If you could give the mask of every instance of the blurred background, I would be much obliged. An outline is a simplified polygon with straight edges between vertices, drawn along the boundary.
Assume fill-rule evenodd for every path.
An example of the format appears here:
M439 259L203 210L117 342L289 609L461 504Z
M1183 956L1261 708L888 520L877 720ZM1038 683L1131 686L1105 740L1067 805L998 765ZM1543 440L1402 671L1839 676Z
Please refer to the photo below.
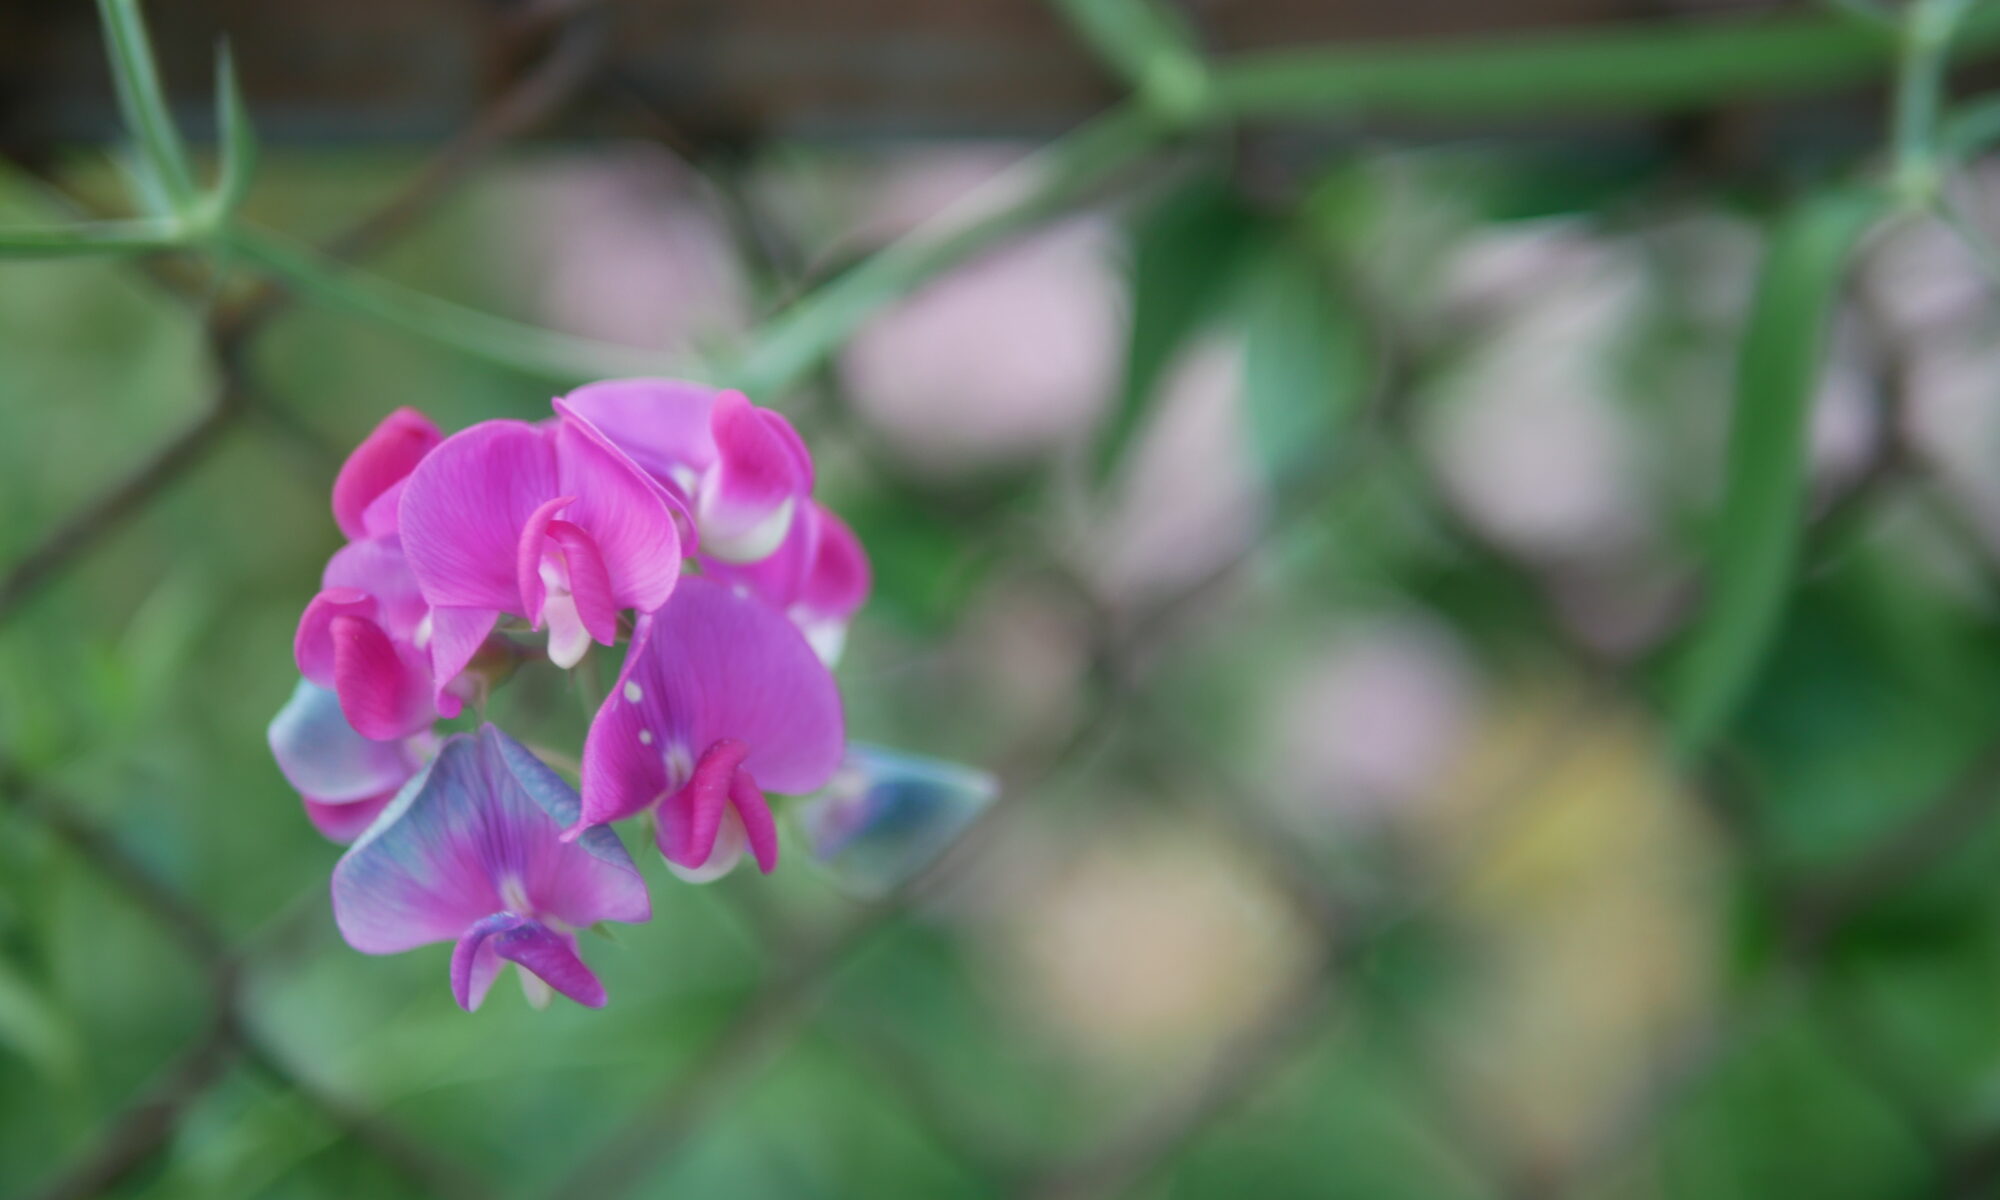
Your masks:
M261 150L219 225L95 225L147 217L95 11L69 0L8 0L0 16L0 1194L30 1196L1892 1197L2000 1195L2000 365L1992 299L2000 172L1980 156L2000 127L1979 98L2000 59L1996 5L1615 0L845 3L537 0L149 5L164 93L205 181L216 168L215 46L227 37ZM443 948L369 959L339 942L324 890L334 860L269 758L263 727L292 690L291 630L337 540L326 493L343 454L393 407L419 406L448 430L492 416L536 417L569 384L643 370L741 382L798 422L877 573L841 667L852 736L992 769L1005 796L933 872L859 893L789 839L779 874L684 887L645 854L657 915L592 952L612 1004L534 1011L508 988L473 1016L452 1005ZM554 746L579 740L585 714L551 671L505 692L503 725ZM17 229L103 229L61 255Z

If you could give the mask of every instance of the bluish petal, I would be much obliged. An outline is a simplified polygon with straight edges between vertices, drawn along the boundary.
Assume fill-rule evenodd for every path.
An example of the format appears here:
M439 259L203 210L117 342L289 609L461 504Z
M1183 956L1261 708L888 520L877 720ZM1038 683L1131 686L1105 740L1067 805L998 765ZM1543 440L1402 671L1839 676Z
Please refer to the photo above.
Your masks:
M355 731L344 716L336 693L302 678L268 729L268 741L278 765L288 782L301 793L327 805L366 800L398 789L418 770L419 762L406 744L400 741L374 741Z
M847 758L827 788L800 807L800 819L815 858L824 863L844 888L862 895L881 895L897 888L936 861L998 795L998 782L991 774L960 764L858 744L850 745Z
M402 791L372 827L349 850L334 870L333 901L336 920L348 943L367 953L392 953L433 942L456 939L479 920L499 911L556 919L579 928L603 920L642 921L651 914L642 879L614 835L600 830L574 843L562 842L563 815L576 813L578 801L562 779L490 724L475 734L449 738L434 764Z
M455 947L450 966L450 974L454 998L463 1010L470 1012L479 1008L498 974L502 961L493 940L494 936L527 924L527 920L512 913L502 912L490 915L477 922L460 937Z

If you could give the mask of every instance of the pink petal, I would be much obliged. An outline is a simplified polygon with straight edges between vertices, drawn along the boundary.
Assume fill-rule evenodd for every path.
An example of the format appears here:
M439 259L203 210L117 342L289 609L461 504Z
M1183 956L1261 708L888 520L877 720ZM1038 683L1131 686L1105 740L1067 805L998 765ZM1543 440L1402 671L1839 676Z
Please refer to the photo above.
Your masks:
M477 424L446 439L419 464L407 481L399 511L401 545L426 600L432 605L520 613L521 599L517 570L521 532L540 507L558 494L555 443L544 431L526 422L498 420Z
M677 380L644 378L598 382L575 390L555 403L556 411L566 418L582 421L597 430L651 475L691 492L692 481L714 460L715 448L710 429L710 412L718 392L704 385Z
M428 645L434 686L434 700L441 714L447 717L457 716L461 706L456 697L447 690L476 655L497 624L499 613L490 609L441 607L430 610L431 631Z
M450 976L454 998L461 1008L468 1012L476 1011L483 1003L503 964L493 940L495 934L511 930L527 923L526 919L507 912L500 912L481 919L465 932L456 943L450 965Z
M812 510L818 533L814 556L798 603L803 613L814 619L847 620L864 604L872 588L872 573L865 551L850 527L825 507L814 505Z
M455 940L483 918L502 911L530 918L551 917L575 928L606 920L643 921L651 914L643 881L614 835L601 827L568 844L559 835L576 817L577 797L561 779L506 735L488 725L475 734L449 738L430 768L403 790L336 865L331 886L335 919L348 944L366 953L394 953L431 942Z
M405 656L374 621L354 615L337 615L328 625L334 658L333 685L350 726L365 737L383 740L407 737L429 726L436 716L426 671L414 655Z
M717 458L700 480L695 514L705 552L728 562L751 562L770 555L782 544L797 505L810 489L810 462L794 429L778 414L756 408L739 392L726 392L717 397L710 422L717 449Z
M607 567L592 536L568 521L554 521L548 527L548 537L560 548L568 576L569 587L582 623L593 639L603 645L615 645L618 632L617 605Z
M738 770L733 776L730 789L731 805L744 827L749 846L761 872L769 875L777 865L779 846L776 824L768 802L748 771Z
M322 575L322 588L351 588L371 595L380 606L375 618L398 644L409 642L429 609L395 535L391 534L345 545L331 557Z
M295 633L294 644L295 661L303 677L329 690L335 687L335 650L330 626L337 617L347 616L374 620L380 608L372 595L354 588L335 587L322 590L308 603Z
M692 765L718 741L731 737L750 747L742 766L767 788L782 793L803 793L821 786L839 764L845 737L838 687L800 632L769 606L702 576L684 578L669 603L636 631L620 677L592 723L584 753L584 820L595 823L639 812L685 780L669 778L669 760Z
M574 503L574 496L558 496L543 503L532 512L520 532L516 546L516 578L521 614L532 622L535 629L541 629L542 611L546 596L546 586L540 575L548 526L558 513Z
M332 492L332 509L338 526L348 538L358 540L371 535L365 513L377 498L407 477L425 455L443 440L438 428L424 415L411 408L400 408L388 415L353 451L337 475Z
M585 427L564 420L557 433L560 491L576 497L575 505L564 513L564 519L589 533L602 559L616 605L650 613L664 604L679 580L683 556L676 516L678 505L662 486L624 454Z
M350 843L366 830L393 799L397 792L390 791L377 796L356 801L328 802L308 796L302 797L303 805L309 819L318 831L331 841L343 844Z
M688 868L699 868L709 860L730 799L732 781L749 748L742 742L724 738L705 751L690 780L662 806L658 838L664 854L670 861Z

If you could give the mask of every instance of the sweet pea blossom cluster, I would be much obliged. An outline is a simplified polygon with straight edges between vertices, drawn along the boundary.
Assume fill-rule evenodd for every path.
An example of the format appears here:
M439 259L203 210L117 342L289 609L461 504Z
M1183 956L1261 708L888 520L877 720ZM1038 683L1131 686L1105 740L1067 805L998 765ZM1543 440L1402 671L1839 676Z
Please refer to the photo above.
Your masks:
M814 461L789 422L738 393L664 379L594 383L555 400L545 421L488 420L447 436L419 411L392 412L354 451L335 479L331 508L346 542L331 558L298 626L293 650L302 679L269 730L275 758L320 832L350 845L332 873L333 914L346 941L369 954L452 941L451 981L460 1006L476 1009L503 965L514 962L533 1001L557 991L584 1005L602 1005L605 991L578 954L577 932L607 921L645 922L652 908L640 871L608 823L646 817L667 867L691 883L717 879L747 856L766 874L777 866L780 838L770 796L819 793L798 809L808 844L823 861L895 862L912 826L948 833L991 794L990 779L849 745L833 670L849 622L871 587L868 560L850 528L813 498ZM592 649L622 645L622 663L583 740L579 790L498 727L440 733L531 659L571 669ZM892 844L869 850L860 834L881 825Z

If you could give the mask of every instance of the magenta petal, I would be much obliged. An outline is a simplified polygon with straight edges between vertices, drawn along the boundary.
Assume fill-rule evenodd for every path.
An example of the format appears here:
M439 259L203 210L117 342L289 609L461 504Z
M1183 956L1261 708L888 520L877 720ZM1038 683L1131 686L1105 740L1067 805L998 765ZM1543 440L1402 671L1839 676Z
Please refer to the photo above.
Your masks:
M303 806L310 821L323 836L336 843L349 844L368 828L393 799L396 793L392 791L358 801L329 802L306 796L302 797Z
M592 536L568 521L554 521L548 527L548 536L561 550L568 577L569 586L581 622L594 640L605 645L615 645L618 632L617 605L606 565Z
M804 793L823 785L838 765L843 753L844 723L836 683L797 628L769 606L705 577L685 578L665 608L639 625L618 680L594 720L585 745L583 815L592 824L636 813L684 783L698 757L723 738L738 739L750 748L742 764L765 787L781 793ZM682 778L671 778L670 763L681 763Z
M783 543L798 502L810 488L809 472L802 470L803 445L781 416L754 407L740 392L725 392L718 397L710 420L718 455L700 482L695 510L704 552L727 562L749 563L770 555Z
M294 638L295 661L303 677L329 690L335 687L336 656L330 627L338 617L352 617L373 620L379 608L373 596L353 588L336 587L324 589L309 602L302 616Z
M441 607L431 610L431 630L429 646L432 675L435 682L435 702L444 716L455 716L460 706L445 690L464 670L491 634L500 614L490 609Z
M805 581L799 603L801 610L811 618L845 620L862 606L871 590L872 576L869 562L859 539L841 519L825 508L814 505L814 518L818 533L813 560Z
M518 612L521 601L517 571L521 529L547 500L558 494L555 445L543 430L520 421L487 421L447 438L419 464L406 483L398 515L403 551L427 601L434 606Z
M710 414L717 392L706 385L676 380L643 378L598 382L575 390L554 404L558 414L590 425L651 475L691 491L691 481L712 462L715 451L710 429Z
M769 875L777 865L779 845L775 820L767 800L749 772L738 770L733 776L730 787L730 802L744 827L749 846L761 872Z
M549 523L565 508L574 503L574 496L558 496L543 503L532 512L521 530L516 546L516 576L520 606L518 611L533 623L533 628L540 629L546 595L546 585L540 574Z
M400 643L411 641L428 608L395 535L386 535L352 543L338 550L330 559L322 575L322 589L349 588L371 595L380 607L376 619L392 638Z
M697 765L691 779L663 806L659 839L664 855L670 860L684 867L699 868L709 860L730 799L732 781L749 748L739 741L725 738L709 748Z
M475 734L449 738L435 761L405 788L336 865L331 886L336 925L350 945L366 953L394 953L431 942L455 940L483 918L502 911L581 928L604 920L643 921L651 914L644 883L614 834L600 827L567 844L559 836L575 820L579 801L560 777L490 724Z
M650 613L664 604L680 578L683 554L676 516L677 504L661 485L624 454L586 428L564 420L557 433L560 491L576 497L575 505L564 513L564 519L589 533L602 560L616 605Z
M363 736L379 740L406 738L431 724L436 715L424 669L403 655L376 623L358 616L342 615L334 617L328 627L334 655L334 687L349 724Z
M409 408L400 408L388 415L357 447L342 466L332 489L332 509L338 526L348 538L358 540L382 530L371 530L366 515L371 504L410 474L425 455L442 441L442 434L426 415Z

